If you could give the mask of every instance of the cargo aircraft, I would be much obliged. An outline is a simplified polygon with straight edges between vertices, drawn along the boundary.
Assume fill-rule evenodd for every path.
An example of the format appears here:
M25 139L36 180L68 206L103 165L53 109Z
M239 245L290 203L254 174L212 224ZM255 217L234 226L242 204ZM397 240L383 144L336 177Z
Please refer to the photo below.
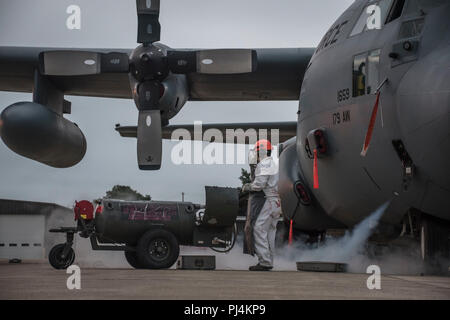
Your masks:
M232 49L173 49L160 42L160 0L136 0L138 23L137 47L133 50L20 47L0 47L0 91L32 92L32 101L15 103L3 110L0 121L2 141L13 151L23 156L57 168L69 167L81 161L86 150L86 141L80 129L63 116L71 111L71 105L64 96L71 95L133 99L139 112L137 126L116 126L117 130L123 137L137 137L137 162L142 170L155 170L161 167L162 139L169 138L174 129L181 127L193 131L193 125L172 126L168 123L188 101L236 101L299 100L297 119L284 123L204 124L202 129L217 128L223 131L229 128L279 128L280 193L284 218L292 222L295 229L313 235L324 234L327 230L351 228L385 202L389 204L372 239L382 242L408 238L419 244L422 259L430 262L437 253L449 254L450 192L450 0L357 0L332 24L316 48Z

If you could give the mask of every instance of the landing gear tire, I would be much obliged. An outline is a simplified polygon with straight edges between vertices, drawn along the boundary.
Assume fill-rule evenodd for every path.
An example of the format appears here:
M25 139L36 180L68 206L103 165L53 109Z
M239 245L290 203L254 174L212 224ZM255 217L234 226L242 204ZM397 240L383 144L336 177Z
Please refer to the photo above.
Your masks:
M164 269L169 268L177 261L179 254L179 245L175 236L171 233L163 229L159 229L155 230L151 230L145 233L138 242L137 251L138 262L141 264L143 268L152 269Z
M64 244L58 244L51 249L49 253L49 262L53 268L58 269L66 269L71 265L72 265L75 259L75 253L73 249L74 248L69 248L69 250L67 254L63 259L62 255L63 251L66 245Z
M433 274L439 274L448 272L448 265L450 251L449 242L449 227L441 224L434 220L424 216L421 220L420 229L420 257L426 273Z
M141 264L138 259L138 257L136 251L125 251L124 253L127 261L130 265L131 266L136 269L141 269L143 268Z

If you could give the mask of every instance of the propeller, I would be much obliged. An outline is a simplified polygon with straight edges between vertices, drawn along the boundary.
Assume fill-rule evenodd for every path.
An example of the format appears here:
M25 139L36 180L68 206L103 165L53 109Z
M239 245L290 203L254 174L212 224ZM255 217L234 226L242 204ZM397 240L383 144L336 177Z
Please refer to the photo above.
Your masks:
M83 51L48 51L40 53L39 58L39 65L40 73L44 75L61 76L67 76L88 75L106 73L128 73L129 69L129 59L127 54L114 52L108 53L103 53Z
M74 50L41 52L39 56L39 69L41 74L51 76L69 76L90 75L108 73L128 73L133 98L139 111L137 137L137 156L139 168L145 170L156 170L160 168L162 155L162 127L168 125L168 120L161 116L160 99L164 93L164 87L162 83L170 73L179 74L199 73L204 74L237 74L255 72L257 65L257 56L255 50L247 49L218 49L196 50L182 50L166 49L153 44L160 40L161 27L159 22L160 0L136 0L137 16L138 20L137 41L140 45L129 56L125 53L115 52L106 53Z
M160 4L160 0L137 0L136 3L138 22L138 31L137 42L144 44L152 43L156 42L160 40L161 27L159 21Z

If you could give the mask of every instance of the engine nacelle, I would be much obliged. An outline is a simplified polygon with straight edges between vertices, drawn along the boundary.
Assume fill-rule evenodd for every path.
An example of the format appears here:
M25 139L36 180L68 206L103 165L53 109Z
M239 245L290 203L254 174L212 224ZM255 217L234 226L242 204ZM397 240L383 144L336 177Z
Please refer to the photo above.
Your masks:
M29 102L19 102L11 105L4 109L0 116L0 134L3 141L11 150L23 156L56 168L64 168L73 166L82 160L86 152L87 145L86 140L82 132L77 125L45 106L37 103Z
M279 158L279 179L278 188L281 200L281 205L283 213L285 219L289 220L293 219L295 228L305 232L312 231L321 231L332 228L343 228L344 226L327 215L315 198L305 180L298 160L298 156L296 150L296 138L294 137L283 143L280 147L281 152Z
M162 60L166 58L169 47L160 43L156 43L152 46L139 46L133 51L130 57L132 70L142 68L151 68L156 69L161 68L159 75L161 76L161 83L159 105L158 107L161 111L161 116L163 124L167 124L169 119L173 118L181 109L187 101L189 97L189 90L187 78L185 74L176 74L168 72L167 75L163 65ZM133 98L137 106L140 104L139 99L139 95L134 93L139 92L139 87L145 79L145 77L139 78L141 77L136 78L136 74L144 74L135 72L129 75L130 85L133 92ZM141 55L148 55L152 56L154 60L151 66L141 64Z
M166 78L162 83L164 88L164 92L159 102L162 112L162 118L168 120L174 117L182 108L187 101L189 97L189 92L186 75L170 74Z

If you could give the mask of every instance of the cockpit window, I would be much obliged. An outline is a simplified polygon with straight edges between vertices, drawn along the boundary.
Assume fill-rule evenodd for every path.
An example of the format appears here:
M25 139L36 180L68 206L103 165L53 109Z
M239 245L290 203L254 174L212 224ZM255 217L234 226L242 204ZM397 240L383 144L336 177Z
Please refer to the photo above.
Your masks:
M405 2L405 0L394 0L394 2L392 6L388 16L386 20L386 24L400 17L402 13Z
M400 30L399 37L401 39L406 38L410 38L415 37L421 34L423 29L424 23L424 18L420 18L418 19L407 21L402 23Z
M353 68L353 97L356 97L361 96L365 94L366 83L367 67L366 56L367 58L367 53L363 53L365 54L358 55L354 57Z
M350 36L356 35L371 29L368 27L369 21L373 21L373 17L379 24L378 29L382 28L387 17L392 3L392 2L396 0L382 0L376 1L371 3L367 6L364 9L350 34ZM378 6L377 10L374 6Z
M368 70L367 83L367 94L371 94L375 93L376 90L379 85L379 64L381 49L376 49L378 50L373 50L368 53L368 65L367 72Z
M376 90L379 85L379 65L381 49L376 49L355 56L353 62L353 97L362 96L366 94L373 94Z

